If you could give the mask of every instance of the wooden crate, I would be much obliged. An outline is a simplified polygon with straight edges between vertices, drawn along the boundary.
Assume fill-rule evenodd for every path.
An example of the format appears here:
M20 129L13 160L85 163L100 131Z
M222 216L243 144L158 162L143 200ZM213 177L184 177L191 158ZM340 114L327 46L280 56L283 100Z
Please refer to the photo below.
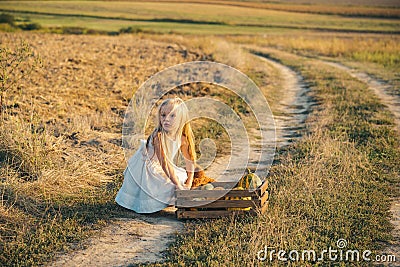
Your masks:
M266 180L255 190L234 190L230 189L222 190L176 190L176 202L175 206L177 207L176 215L179 219L202 218L217 218L227 216L234 214L250 214L255 215L259 213L265 213L268 205L268 199L269 195L267 190L268 186L268 182ZM216 187L232 188L237 183L227 182L215 182L211 183ZM242 208L247 208L250 207L249 211ZM241 198L239 199L232 199L234 198Z

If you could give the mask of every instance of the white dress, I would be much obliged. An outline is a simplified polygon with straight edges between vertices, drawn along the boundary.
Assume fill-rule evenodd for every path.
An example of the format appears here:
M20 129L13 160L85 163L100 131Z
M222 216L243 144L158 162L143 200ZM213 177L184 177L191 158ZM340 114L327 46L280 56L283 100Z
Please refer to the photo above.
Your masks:
M151 143L149 144L148 153L146 153L146 140L141 140L140 148L136 152L128 161L128 164L124 172L124 180L122 186L116 196L116 202L121 206L139 213L151 213L159 211L165 208L169 205L175 205L175 185L165 174L160 164L156 155L150 158L154 154L154 149ZM170 160L175 157L180 147L180 142L171 140L167 138L167 144L172 154ZM187 178L186 170L177 166L172 164L176 176L183 185Z

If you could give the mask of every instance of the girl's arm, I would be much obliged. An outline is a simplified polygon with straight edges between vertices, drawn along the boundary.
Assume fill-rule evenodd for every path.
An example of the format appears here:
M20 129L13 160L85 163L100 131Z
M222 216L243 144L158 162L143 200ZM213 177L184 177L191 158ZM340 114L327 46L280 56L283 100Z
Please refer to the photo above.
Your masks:
M194 174L194 170L195 168L193 160L192 161L189 152L189 145L187 140L185 136L182 135L181 148L182 153L184 157L186 167L186 171L188 176L187 180L185 181L185 185L190 189L192 185L193 181Z
M180 189L184 189L183 187L176 176L174 170L172 166L169 162L165 157L162 152L161 144L157 135L155 136L154 137L154 144L155 154L156 154L162 168L164 172L176 186L176 188Z

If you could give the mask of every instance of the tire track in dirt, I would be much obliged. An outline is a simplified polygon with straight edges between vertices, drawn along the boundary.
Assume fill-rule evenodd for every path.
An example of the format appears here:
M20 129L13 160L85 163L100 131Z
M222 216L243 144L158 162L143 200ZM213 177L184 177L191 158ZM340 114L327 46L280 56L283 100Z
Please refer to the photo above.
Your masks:
M114 220L97 234L84 242L85 249L75 251L71 253L59 256L53 263L49 264L50 267L71 266L98 267L127 266L140 263L161 261L164 259L162 252L166 250L169 243L173 241L174 234L183 229L183 222L177 220L174 214L175 208L169 207L155 214L145 215L136 214L134 218L118 218Z
M303 81L303 77L290 68L274 60L269 58L264 54L260 54L256 52L256 48L248 48L251 54L255 55L261 60L270 65L280 73L280 82L279 87L282 88L280 92L283 96L279 103L275 104L274 116L276 135L276 147L281 148L291 144L300 138L301 138L305 130L305 122L315 102L309 95L310 89ZM230 156L225 156L215 160L212 166L206 170L207 174L212 177L216 177L222 167L220 166L226 166ZM254 149L250 151L249 167L256 166L258 162L255 160L259 158L260 151ZM256 140L258 135L256 129L248 129L248 132L250 140ZM259 168L263 169L262 163ZM229 173L230 169L225 171ZM257 145L252 142L252 145Z
M322 63L335 67L346 72L351 76L368 85L369 89L375 93L375 94L393 115L394 117L395 127L398 133L400 133L400 97L390 93L392 88L390 85L376 79L367 74L348 67L342 64L334 62L326 61L321 60ZM383 254L388 255L395 255L397 260L400 258L400 197L390 199L392 203L390 208L390 212L392 215L391 222L394 227L392 233L394 238L393 242L388 245L383 252ZM390 263L389 266L393 266Z
M334 67L338 68L347 72L351 76L368 85L369 88L374 92L384 105L386 105L388 109L394 116L396 130L400 133L400 97L390 93L392 86L384 82L374 78L367 74L348 67L344 65L339 63L326 61L321 61L324 63Z
M305 123L309 113L310 113L312 106L316 104L309 95L310 89L303 81L303 77L290 68L278 62L263 55L258 55L255 53L258 57L274 67L274 68L278 69L281 74L282 88L281 92L283 96L282 100L278 103L274 117L276 130L276 142L278 148L286 146L301 138L305 129Z

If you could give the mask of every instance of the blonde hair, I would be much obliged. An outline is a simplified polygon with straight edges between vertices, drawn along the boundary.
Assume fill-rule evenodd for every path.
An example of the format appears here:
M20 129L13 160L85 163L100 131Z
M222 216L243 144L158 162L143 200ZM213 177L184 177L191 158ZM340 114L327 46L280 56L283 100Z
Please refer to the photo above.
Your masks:
M176 140L180 141L182 139L182 135L185 138L188 145L188 153L191 161L196 162L196 155L195 148L194 137L190 123L189 113L188 109L186 105L182 99L178 97L166 99L158 106L157 119L157 125L153 131L149 136L146 143L146 147L148 147L151 140L153 147L154 145L154 138L157 136L160 146L160 150L163 156L163 160L166 161L167 159L165 151L170 155L166 144L166 140L167 136L165 131L162 126L161 121L161 109L168 106L172 107L171 112L173 111L176 112L177 125L177 129ZM179 148L178 153L181 154L180 150ZM170 159L171 161L174 159Z

